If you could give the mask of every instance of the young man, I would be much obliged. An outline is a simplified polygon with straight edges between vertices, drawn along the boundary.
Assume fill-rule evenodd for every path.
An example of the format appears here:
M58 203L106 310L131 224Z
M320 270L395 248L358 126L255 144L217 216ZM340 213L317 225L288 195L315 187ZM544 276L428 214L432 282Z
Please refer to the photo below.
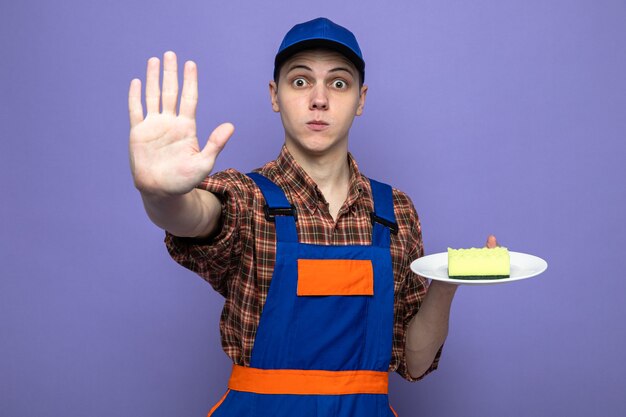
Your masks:
M159 59L148 60L145 98L148 115L143 116L140 80L132 80L129 93L131 169L150 219L166 231L166 244L173 258L208 281L226 299L220 325L223 348L235 363L226 396L208 414L215 416L393 416L387 397L388 371L396 371L409 380L417 380L436 368L440 350L447 335L449 310L457 286L434 281L430 286L409 270L409 263L423 254L419 220L410 199L402 192L363 177L348 150L348 135L354 117L363 114L368 88L364 83L365 63L353 33L321 17L295 26L287 33L276 57L274 79L269 85L272 110L280 113L285 132L284 144L278 158L248 176L231 169L209 176L216 158L235 128L227 123L217 127L201 150L196 135L197 74L194 62L186 61L179 115L176 111L178 88L176 55L168 51L164 56L163 90L159 91Z

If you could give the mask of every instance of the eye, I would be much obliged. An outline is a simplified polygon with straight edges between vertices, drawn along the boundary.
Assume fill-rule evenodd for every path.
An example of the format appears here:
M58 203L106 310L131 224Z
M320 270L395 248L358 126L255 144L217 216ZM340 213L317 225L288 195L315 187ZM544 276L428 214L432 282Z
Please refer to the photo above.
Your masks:
M292 85L297 88L301 88L306 86L308 84L306 80L306 79L299 77L301 78L297 78L292 81Z
M332 86L337 89L346 89L348 86L347 82L343 81L345 80L337 79L332 82Z

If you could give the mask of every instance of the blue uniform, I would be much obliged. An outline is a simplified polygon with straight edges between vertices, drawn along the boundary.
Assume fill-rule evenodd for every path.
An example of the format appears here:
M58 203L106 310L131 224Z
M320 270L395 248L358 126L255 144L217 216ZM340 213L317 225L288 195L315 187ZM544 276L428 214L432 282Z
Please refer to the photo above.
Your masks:
M279 187L262 175L254 173L249 175L260 188L266 201L266 217L275 222L277 243L275 268L256 336L249 367L235 366L227 394L208 414L213 417L309 417L330 416L391 417L395 415L388 402L387 391L388 370L391 358L393 330L394 281L390 249L390 232L396 227L391 186L371 180L374 203L372 245L331 246L299 243L296 227L296 213Z

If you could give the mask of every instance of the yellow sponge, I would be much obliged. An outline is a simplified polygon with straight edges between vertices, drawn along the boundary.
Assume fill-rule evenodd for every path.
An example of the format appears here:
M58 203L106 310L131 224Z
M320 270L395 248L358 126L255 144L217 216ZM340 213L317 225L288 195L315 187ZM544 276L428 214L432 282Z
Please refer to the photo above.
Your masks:
M507 248L503 247L497 247L495 248L480 248L454 249L448 248L448 276L451 278L473 279L492 278L506 278L510 276L510 256Z

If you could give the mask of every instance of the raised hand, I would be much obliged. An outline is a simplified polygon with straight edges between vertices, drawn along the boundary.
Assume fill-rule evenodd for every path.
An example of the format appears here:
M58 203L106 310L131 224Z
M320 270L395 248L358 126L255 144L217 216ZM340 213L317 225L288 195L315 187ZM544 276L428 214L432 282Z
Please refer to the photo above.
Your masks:
M178 115L176 111L178 96L177 56L171 51L164 54L163 86L161 92L159 86L160 61L155 56L148 60L147 67L145 97L147 112L145 119L141 99L141 82L138 78L131 81L129 92L130 141L129 145L131 169L135 185L142 194L167 197L188 193L212 171L216 158L234 131L233 124L225 123L217 127L211 134L204 148L200 149L196 131L196 112L198 97L197 66L193 61L187 61L184 66L184 79Z

